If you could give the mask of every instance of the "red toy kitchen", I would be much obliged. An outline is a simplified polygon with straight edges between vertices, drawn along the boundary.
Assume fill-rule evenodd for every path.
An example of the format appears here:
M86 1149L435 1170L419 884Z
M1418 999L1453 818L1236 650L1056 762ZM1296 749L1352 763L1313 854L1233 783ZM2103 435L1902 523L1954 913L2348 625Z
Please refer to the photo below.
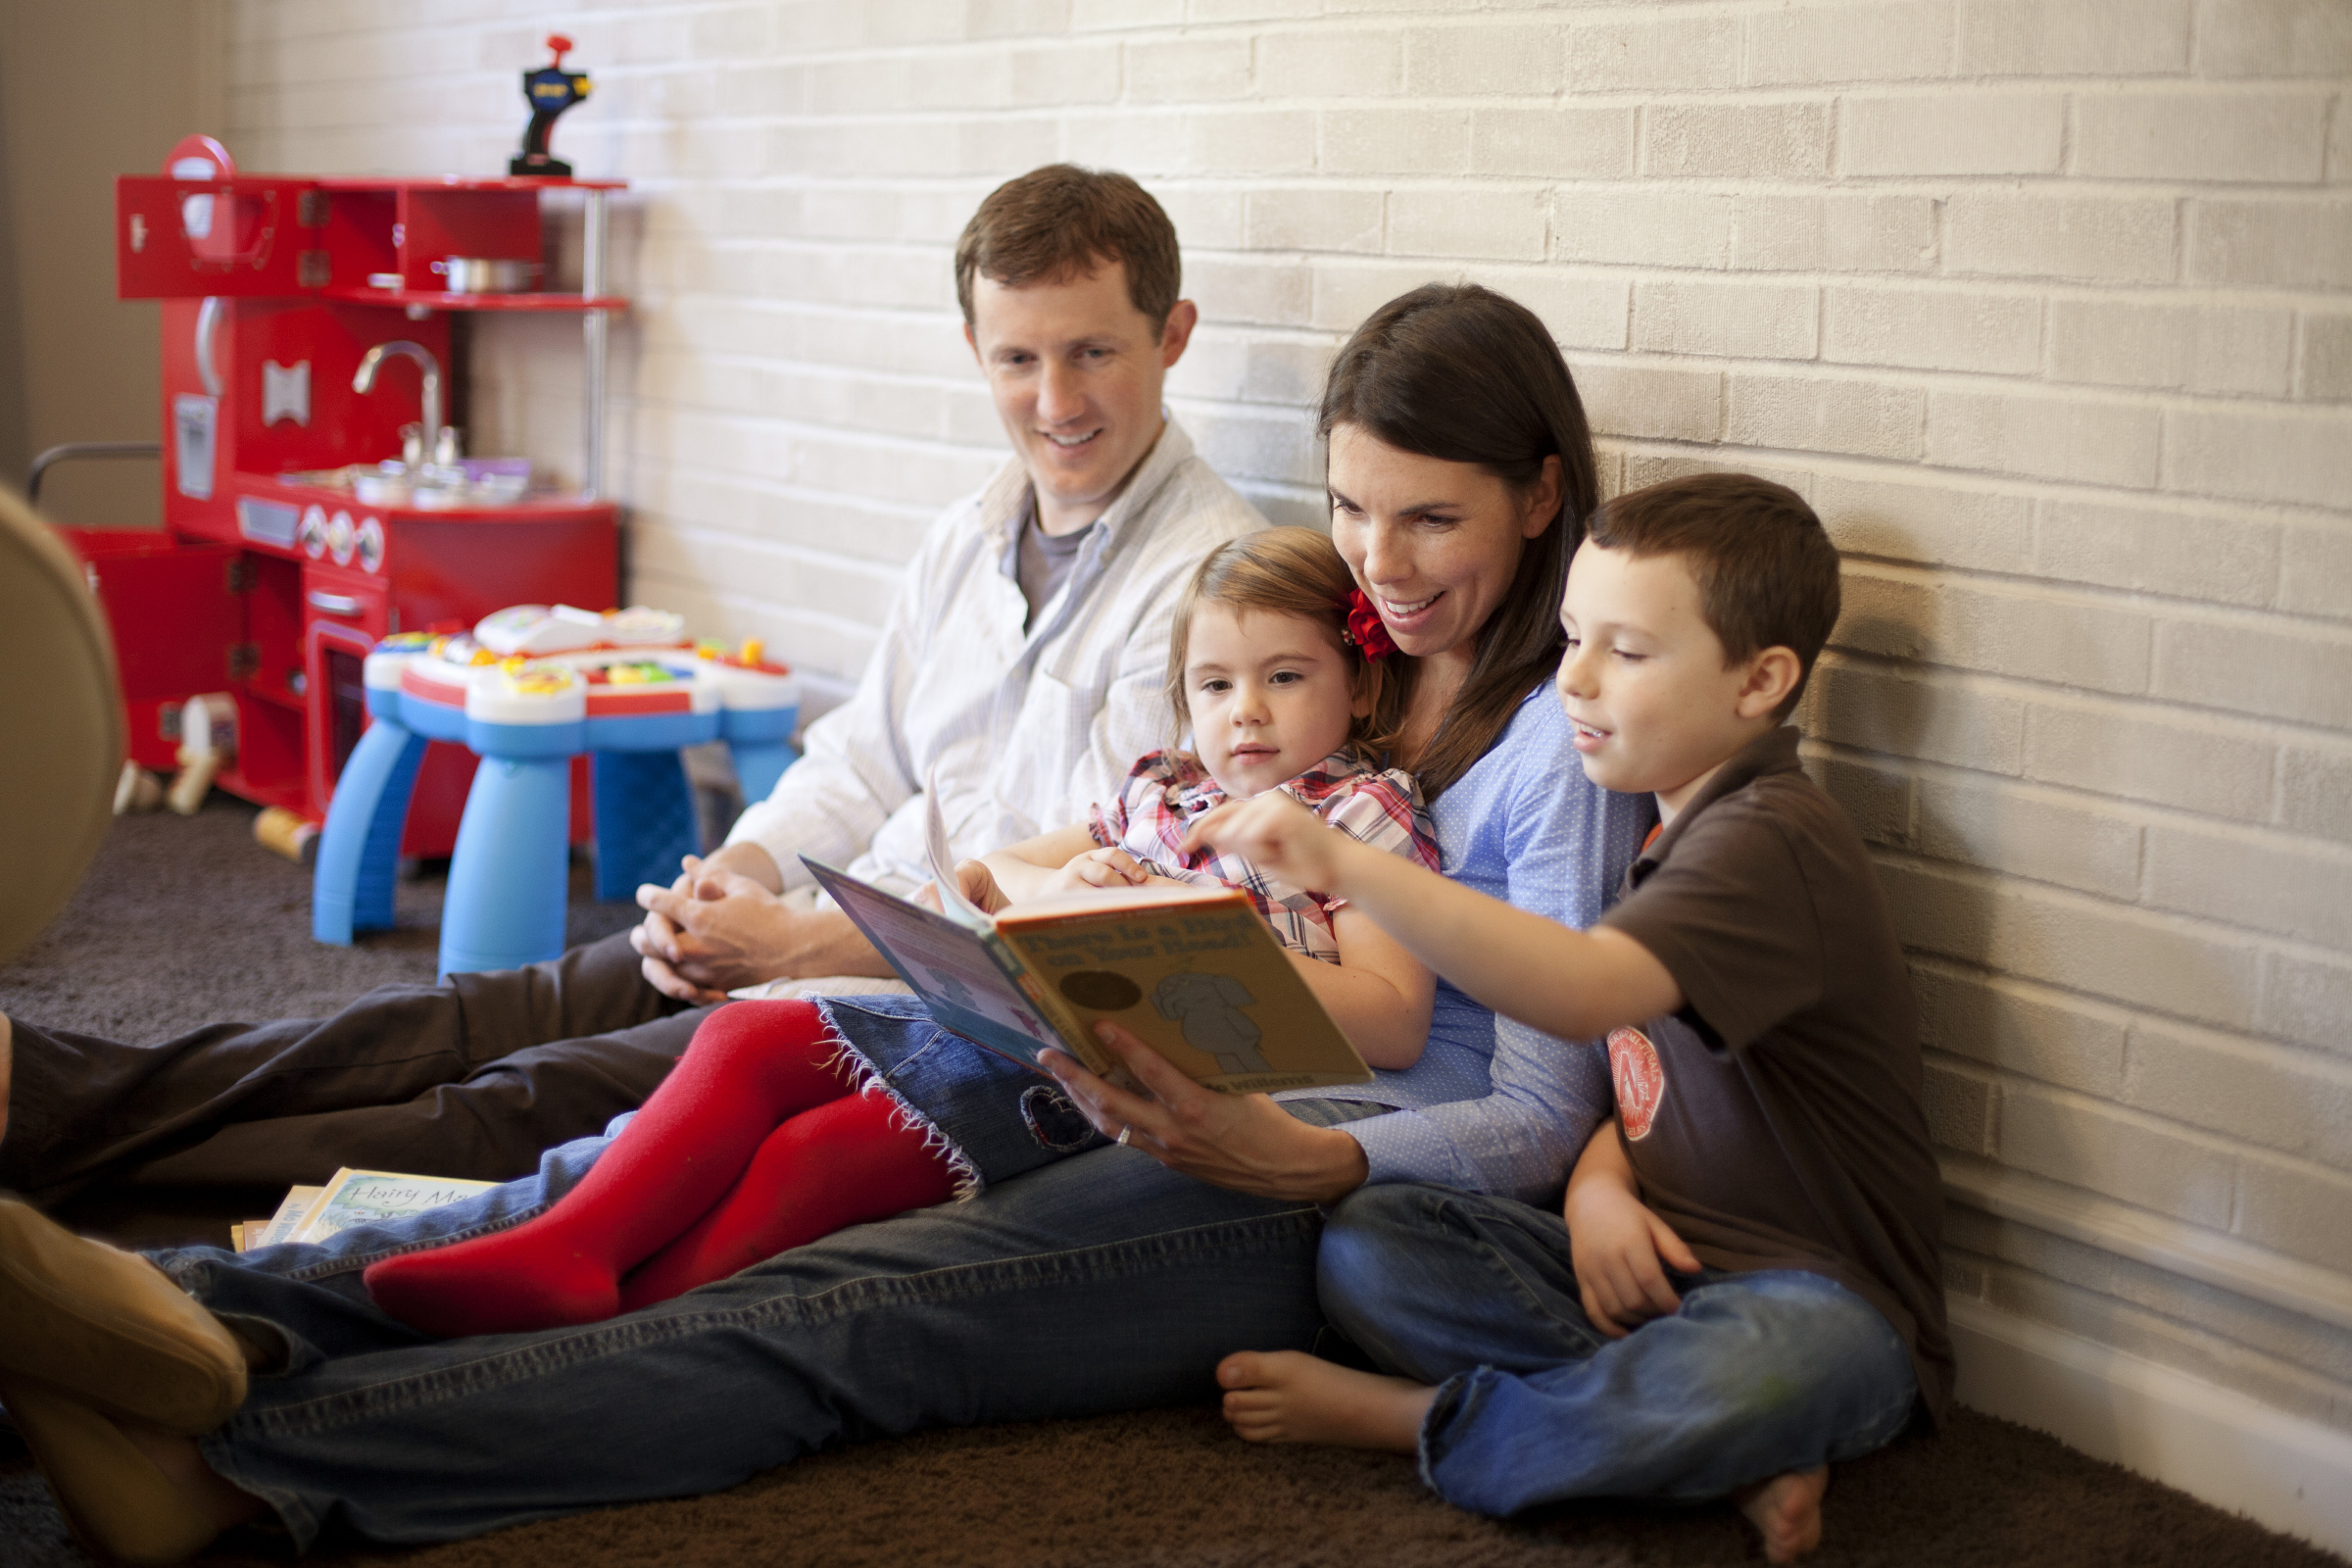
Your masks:
M606 608L617 602L616 506L600 495L606 344L610 314L626 303L605 293L606 200L618 183L546 176L401 178L242 175L217 141L187 137L160 174L117 181L118 296L161 300L164 531L62 528L85 566L117 637L131 760L164 772L175 764L186 703L205 695L212 730L229 721L235 746L214 782L242 798L319 821L367 719L362 664L373 642L394 631L462 627L521 602ZM585 363L584 462L579 490L549 489L524 460L468 457L449 416L463 385L465 337L452 317L487 311L556 311L582 317ZM435 742L419 775L401 849L418 857L450 854L475 762L464 748ZM544 202L557 194L582 208L584 242L579 293L544 291Z

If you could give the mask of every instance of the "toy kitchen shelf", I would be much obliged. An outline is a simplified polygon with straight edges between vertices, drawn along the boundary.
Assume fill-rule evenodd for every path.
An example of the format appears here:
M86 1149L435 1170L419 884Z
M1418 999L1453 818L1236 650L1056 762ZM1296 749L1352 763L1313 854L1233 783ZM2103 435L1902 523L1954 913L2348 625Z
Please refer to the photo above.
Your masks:
M550 187L587 192L591 239L583 274L602 278L605 193L622 187L618 182L555 179L533 176L478 177L450 176L436 181L327 177L313 182L329 202L324 227L330 279L320 297L344 302L469 311L570 311L622 309L627 302L587 284L579 295L511 290L451 292L440 282L451 255L538 264L540 245L539 191ZM356 286L349 274L361 267L366 283Z
M370 647L391 632L462 627L519 602L608 607L617 600L617 508L602 494L610 315L627 303L607 291L608 199L619 182L542 177L365 177L240 174L218 142L192 135L175 146L163 174L117 180L118 296L161 301L165 530L61 529L83 561L117 635L132 759L160 771L174 765L180 713L193 697L233 704L234 756L215 781L234 794L320 820L368 717L362 665ZM584 320L583 464L576 491L534 486L521 460L466 459L436 449L435 430L465 371L453 359L453 313L572 311ZM414 856L450 854L476 760L463 748L436 742L420 772L401 850ZM547 193L577 193L585 220L580 293L540 293Z

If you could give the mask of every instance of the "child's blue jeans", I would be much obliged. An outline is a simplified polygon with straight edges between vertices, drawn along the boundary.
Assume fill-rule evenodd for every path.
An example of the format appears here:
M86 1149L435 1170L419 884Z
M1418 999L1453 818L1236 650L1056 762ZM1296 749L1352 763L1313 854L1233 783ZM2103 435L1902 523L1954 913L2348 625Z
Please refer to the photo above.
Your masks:
M1420 1434L1423 1478L1450 1503L1482 1514L1509 1515L1539 1504L1592 1495L1701 1501L1782 1473L1859 1456L1888 1442L1906 1425L1917 1396L1906 1346L1879 1311L1830 1279L1794 1270L1671 1276L1683 1307L1612 1342L1583 1312L1561 1215L1509 1200L1405 1184L1363 1188L1341 1203L1325 1225L1317 1284L1325 1313L1386 1371L1440 1388Z

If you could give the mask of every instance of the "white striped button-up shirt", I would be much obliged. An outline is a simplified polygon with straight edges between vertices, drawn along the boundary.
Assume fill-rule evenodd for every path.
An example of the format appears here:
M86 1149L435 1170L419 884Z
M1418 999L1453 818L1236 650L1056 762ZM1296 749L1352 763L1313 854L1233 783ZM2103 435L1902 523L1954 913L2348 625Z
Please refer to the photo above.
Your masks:
M881 638L853 699L807 728L807 754L735 825L728 842L757 842L773 857L789 888L809 882L802 852L901 892L928 880L923 848L923 780L935 777L951 845L957 857L976 857L1036 834L1085 820L1092 804L1113 801L1133 761L1173 740L1164 690L1174 601L1199 563L1212 548L1266 525L1258 513L1209 468L1172 417L1132 480L1093 528L1057 594L1032 616L1014 575L1016 536L1030 506L1030 481L1016 458L977 494L951 506L927 533L893 603Z

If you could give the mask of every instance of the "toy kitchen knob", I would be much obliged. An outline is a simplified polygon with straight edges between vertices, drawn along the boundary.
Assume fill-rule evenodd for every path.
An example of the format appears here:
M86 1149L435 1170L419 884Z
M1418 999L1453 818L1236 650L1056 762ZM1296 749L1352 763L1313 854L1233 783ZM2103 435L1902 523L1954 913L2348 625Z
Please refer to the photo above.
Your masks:
M363 569L372 574L380 571L385 554L385 537L382 521L377 517L369 514L361 521L355 534L355 553Z

